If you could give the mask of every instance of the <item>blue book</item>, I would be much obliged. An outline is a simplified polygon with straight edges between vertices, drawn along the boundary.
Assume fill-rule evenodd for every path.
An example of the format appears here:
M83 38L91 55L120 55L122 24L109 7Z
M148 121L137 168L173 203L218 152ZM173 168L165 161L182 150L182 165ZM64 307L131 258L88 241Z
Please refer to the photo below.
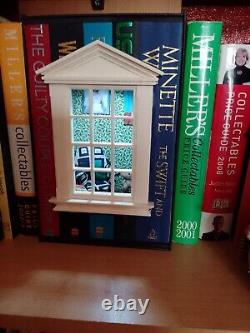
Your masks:
M155 20L145 20L135 22L136 45L135 56L146 63L155 67L163 71L164 75L160 77L158 83L154 89L154 103L153 108L151 152L149 201L154 202L154 207L149 218L141 217L136 218L135 242L159 243L159 245L166 245L170 243L170 236L172 209L173 188L175 161L175 152L177 125L180 99L180 83L182 64L183 36L183 30L184 24L182 16L175 17Z
M107 44L112 45L113 45L113 34L112 23L110 22L85 22L87 23L83 23L83 35L84 45L88 44L96 40L99 40Z
M114 217L113 215L105 214L90 214L89 218L90 228L90 238L93 239L100 239L109 240L114 238Z

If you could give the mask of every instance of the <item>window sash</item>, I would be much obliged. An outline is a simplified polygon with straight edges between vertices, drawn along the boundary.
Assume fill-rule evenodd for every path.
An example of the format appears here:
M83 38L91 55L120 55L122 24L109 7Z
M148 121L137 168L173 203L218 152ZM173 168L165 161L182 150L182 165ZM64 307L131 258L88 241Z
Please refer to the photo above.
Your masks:
M50 85L51 107L52 105L52 117L56 179L57 185L56 194L56 198L51 198L50 202L56 205L54 209L60 211L104 212L112 214L139 215L149 216L148 207L152 207L152 203L148 203L149 183L150 149L151 145L151 130L152 112L153 90L151 86L144 85L136 86L113 86L108 88L114 88L118 90L134 90L134 147L133 172L132 184L133 192L133 201L129 203L126 197L117 198L117 201L112 199L106 201L105 195L101 197L97 194L83 200L81 196L74 194L72 188L72 151L71 132L71 89L83 89L82 85L65 84L63 85L55 83ZM102 85L89 85L89 89L97 89L106 88ZM95 201L107 203L104 205L100 204L99 208ZM125 202L121 206L119 202Z
M88 106L88 113L84 114L80 113L74 114L73 98L73 94L72 90L78 90L77 88L71 89L71 103L72 103L70 116L71 120L71 140L72 152L75 147L86 146L90 151L90 168L75 167L74 158L72 158L72 188L73 190L71 194L72 198L92 199L96 197L99 198L103 195L103 200L110 200L110 196L114 200L133 201L133 177L134 151L135 123L135 87L127 87L123 89L115 87L98 87L81 86L79 90L88 92L85 94L89 97ZM132 91L133 101L132 113L130 116L126 115L117 115L115 108L115 93L118 93L119 91L123 92L128 91ZM107 115L94 113L94 106L93 93L98 90L110 92L110 113ZM116 121L121 119L122 120L133 120L132 135L132 143L122 142L116 142ZM95 121L99 119L109 119L111 124L111 134L109 142L100 142L94 141L95 129ZM95 157L93 153L95 147L110 147L111 151L110 161L111 159L111 165L109 169L104 168L100 169L95 167ZM74 119L85 119L89 120L89 141L74 141ZM115 159L116 161L115 151L120 148L125 148L127 147L132 149L132 164L131 168L122 168L115 167ZM130 173L132 176L132 180L131 193L119 192L115 190L115 176L119 173ZM110 191L95 191L96 181L96 172L110 172L110 182L111 186ZM88 172L90 175L91 190L82 191L77 189L75 171L79 171Z

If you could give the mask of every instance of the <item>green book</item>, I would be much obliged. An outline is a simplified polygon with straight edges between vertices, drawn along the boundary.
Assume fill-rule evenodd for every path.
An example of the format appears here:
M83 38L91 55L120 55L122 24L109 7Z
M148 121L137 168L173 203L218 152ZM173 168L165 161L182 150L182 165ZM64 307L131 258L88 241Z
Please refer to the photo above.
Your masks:
M208 155L212 117L219 59L219 56L222 22L202 21L189 22L187 26L187 35L184 74L184 81L180 119L180 123L177 156L176 177L173 214L172 241L177 243L186 244L194 244L198 241L201 211Z

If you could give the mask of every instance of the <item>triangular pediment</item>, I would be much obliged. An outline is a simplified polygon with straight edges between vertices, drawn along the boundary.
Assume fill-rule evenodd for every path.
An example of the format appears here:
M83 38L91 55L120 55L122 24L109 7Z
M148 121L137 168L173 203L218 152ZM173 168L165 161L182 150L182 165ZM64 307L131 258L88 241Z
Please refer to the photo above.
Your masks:
M40 69L35 73L42 74L43 78L46 83L57 83L80 84L116 84L153 85L158 82L158 76L163 74L161 71L123 52L100 41L95 41L56 61Z

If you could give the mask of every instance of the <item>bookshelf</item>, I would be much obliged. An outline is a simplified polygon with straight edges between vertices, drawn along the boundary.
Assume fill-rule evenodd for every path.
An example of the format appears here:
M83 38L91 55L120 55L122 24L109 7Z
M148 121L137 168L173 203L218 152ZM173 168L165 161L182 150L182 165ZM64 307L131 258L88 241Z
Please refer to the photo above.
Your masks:
M0 242L0 326L29 330L33 333L77 332L171 332L176 333L187 332L246 332L250 330L249 316L250 302L249 292L250 286L246 268L234 255L231 242L215 243L200 242L197 246L182 246L173 244L171 251L162 251L79 245L41 243L35 237L19 236L13 241ZM54 14L53 10L61 10L60 14L66 14L69 5L73 14L80 10L86 13L91 12L89 1L62 1L53 8L49 0L34 1L28 0L19 0L20 14L36 15L39 7L39 15ZM124 298L150 298L150 303L145 315L141 316L136 313L127 311L123 312L105 311L101 309L101 299L106 298L113 299L114 293ZM144 6L144 12L180 11L181 1L155 1L155 7ZM137 12L131 0L130 7L120 7L123 2L116 1L116 12L128 11ZM197 5L196 1L185 1L184 6ZM106 6L106 13L115 11ZM242 0L237 5L244 5ZM141 5L147 2L142 0Z
M208 330L239 331L249 331L249 310L250 306L249 289L249 277L232 253L231 242L219 243L200 242L197 246L189 246L173 245L171 252L162 251L62 244L42 243L33 237L18 236L14 242L5 241L0 244L0 264L2 268L0 275L0 324L10 327L49 333L61 332L180 332L189 330L200 332ZM126 300L130 298L150 298L150 303L145 314L141 316L135 312L104 311L101 307L101 299L106 298L113 299L115 293Z

